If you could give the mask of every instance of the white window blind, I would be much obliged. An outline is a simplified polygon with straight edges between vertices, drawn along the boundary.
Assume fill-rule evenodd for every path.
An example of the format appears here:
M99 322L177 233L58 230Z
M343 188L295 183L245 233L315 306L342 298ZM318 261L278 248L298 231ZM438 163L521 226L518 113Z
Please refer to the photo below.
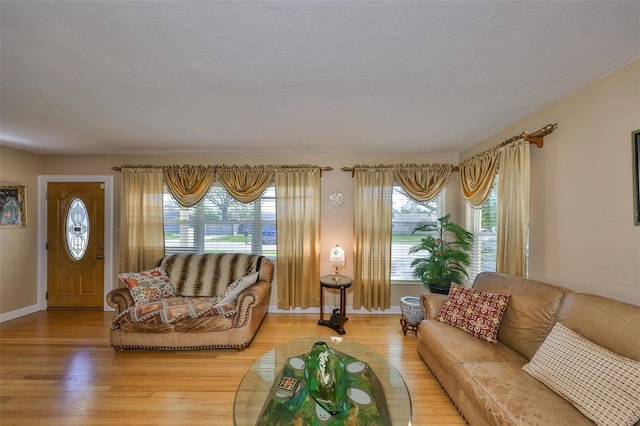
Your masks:
M444 215L445 191L441 192L436 198L426 202L419 202L408 196L399 184L394 184L392 198L393 211L392 216L391 280L397 282L418 281L413 275L413 271L410 265L414 258L426 255L422 253L409 254L410 247L418 243L424 235L410 235L417 223L424 219L436 221L440 217Z
M482 272L495 272L496 268L497 242L497 215L498 197L497 195L498 179L497 175L494 180L493 185L485 203L480 208L471 206L467 202L467 229L474 234L474 241L471 254L471 264L467 270L469 277L469 283L472 283L476 275Z
M194 207L186 208L178 204L165 186L164 191L164 222L165 250L167 254L188 252L195 253L221 253L228 252L261 254L276 259L276 221L275 188L271 185L258 200L252 203L244 204L232 198L224 188L218 184L214 184L200 203Z

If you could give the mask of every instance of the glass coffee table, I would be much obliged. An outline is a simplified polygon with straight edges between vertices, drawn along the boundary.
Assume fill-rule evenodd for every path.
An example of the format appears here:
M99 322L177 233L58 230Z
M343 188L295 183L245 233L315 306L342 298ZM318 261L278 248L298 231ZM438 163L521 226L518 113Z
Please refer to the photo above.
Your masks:
M258 421L264 405L284 364L289 358L308 353L316 341L325 341L332 349L367 363L379 381L383 390L387 409L392 425L411 425L412 409L410 396L404 380L398 371L381 355L369 347L342 337L309 337L288 342L271 350L258 359L245 375L238 387L235 398L233 413L235 426L255 426Z

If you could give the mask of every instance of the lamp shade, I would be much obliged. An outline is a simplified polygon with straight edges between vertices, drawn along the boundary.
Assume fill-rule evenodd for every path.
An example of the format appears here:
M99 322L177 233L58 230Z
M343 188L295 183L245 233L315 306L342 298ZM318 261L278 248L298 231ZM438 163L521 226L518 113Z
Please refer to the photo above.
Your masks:
M330 250L330 255L329 259L331 264L335 266L340 266L345 264L345 253L343 249L338 245L336 244L337 245Z

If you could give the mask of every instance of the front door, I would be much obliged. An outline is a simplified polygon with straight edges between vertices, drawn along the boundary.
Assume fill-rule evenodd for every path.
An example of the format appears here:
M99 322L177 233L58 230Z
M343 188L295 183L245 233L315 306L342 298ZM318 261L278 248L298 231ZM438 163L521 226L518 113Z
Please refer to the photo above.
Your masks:
M48 308L102 308L104 295L104 183L88 182L49 182L47 188L47 302Z

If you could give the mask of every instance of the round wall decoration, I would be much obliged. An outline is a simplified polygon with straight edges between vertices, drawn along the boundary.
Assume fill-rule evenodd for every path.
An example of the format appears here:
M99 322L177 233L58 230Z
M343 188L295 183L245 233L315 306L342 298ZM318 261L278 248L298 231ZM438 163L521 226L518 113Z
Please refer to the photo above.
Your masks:
M344 198L343 199L343 194L339 192L334 192L336 193L331 194L330 199L329 199L332 206L337 207L343 204Z

